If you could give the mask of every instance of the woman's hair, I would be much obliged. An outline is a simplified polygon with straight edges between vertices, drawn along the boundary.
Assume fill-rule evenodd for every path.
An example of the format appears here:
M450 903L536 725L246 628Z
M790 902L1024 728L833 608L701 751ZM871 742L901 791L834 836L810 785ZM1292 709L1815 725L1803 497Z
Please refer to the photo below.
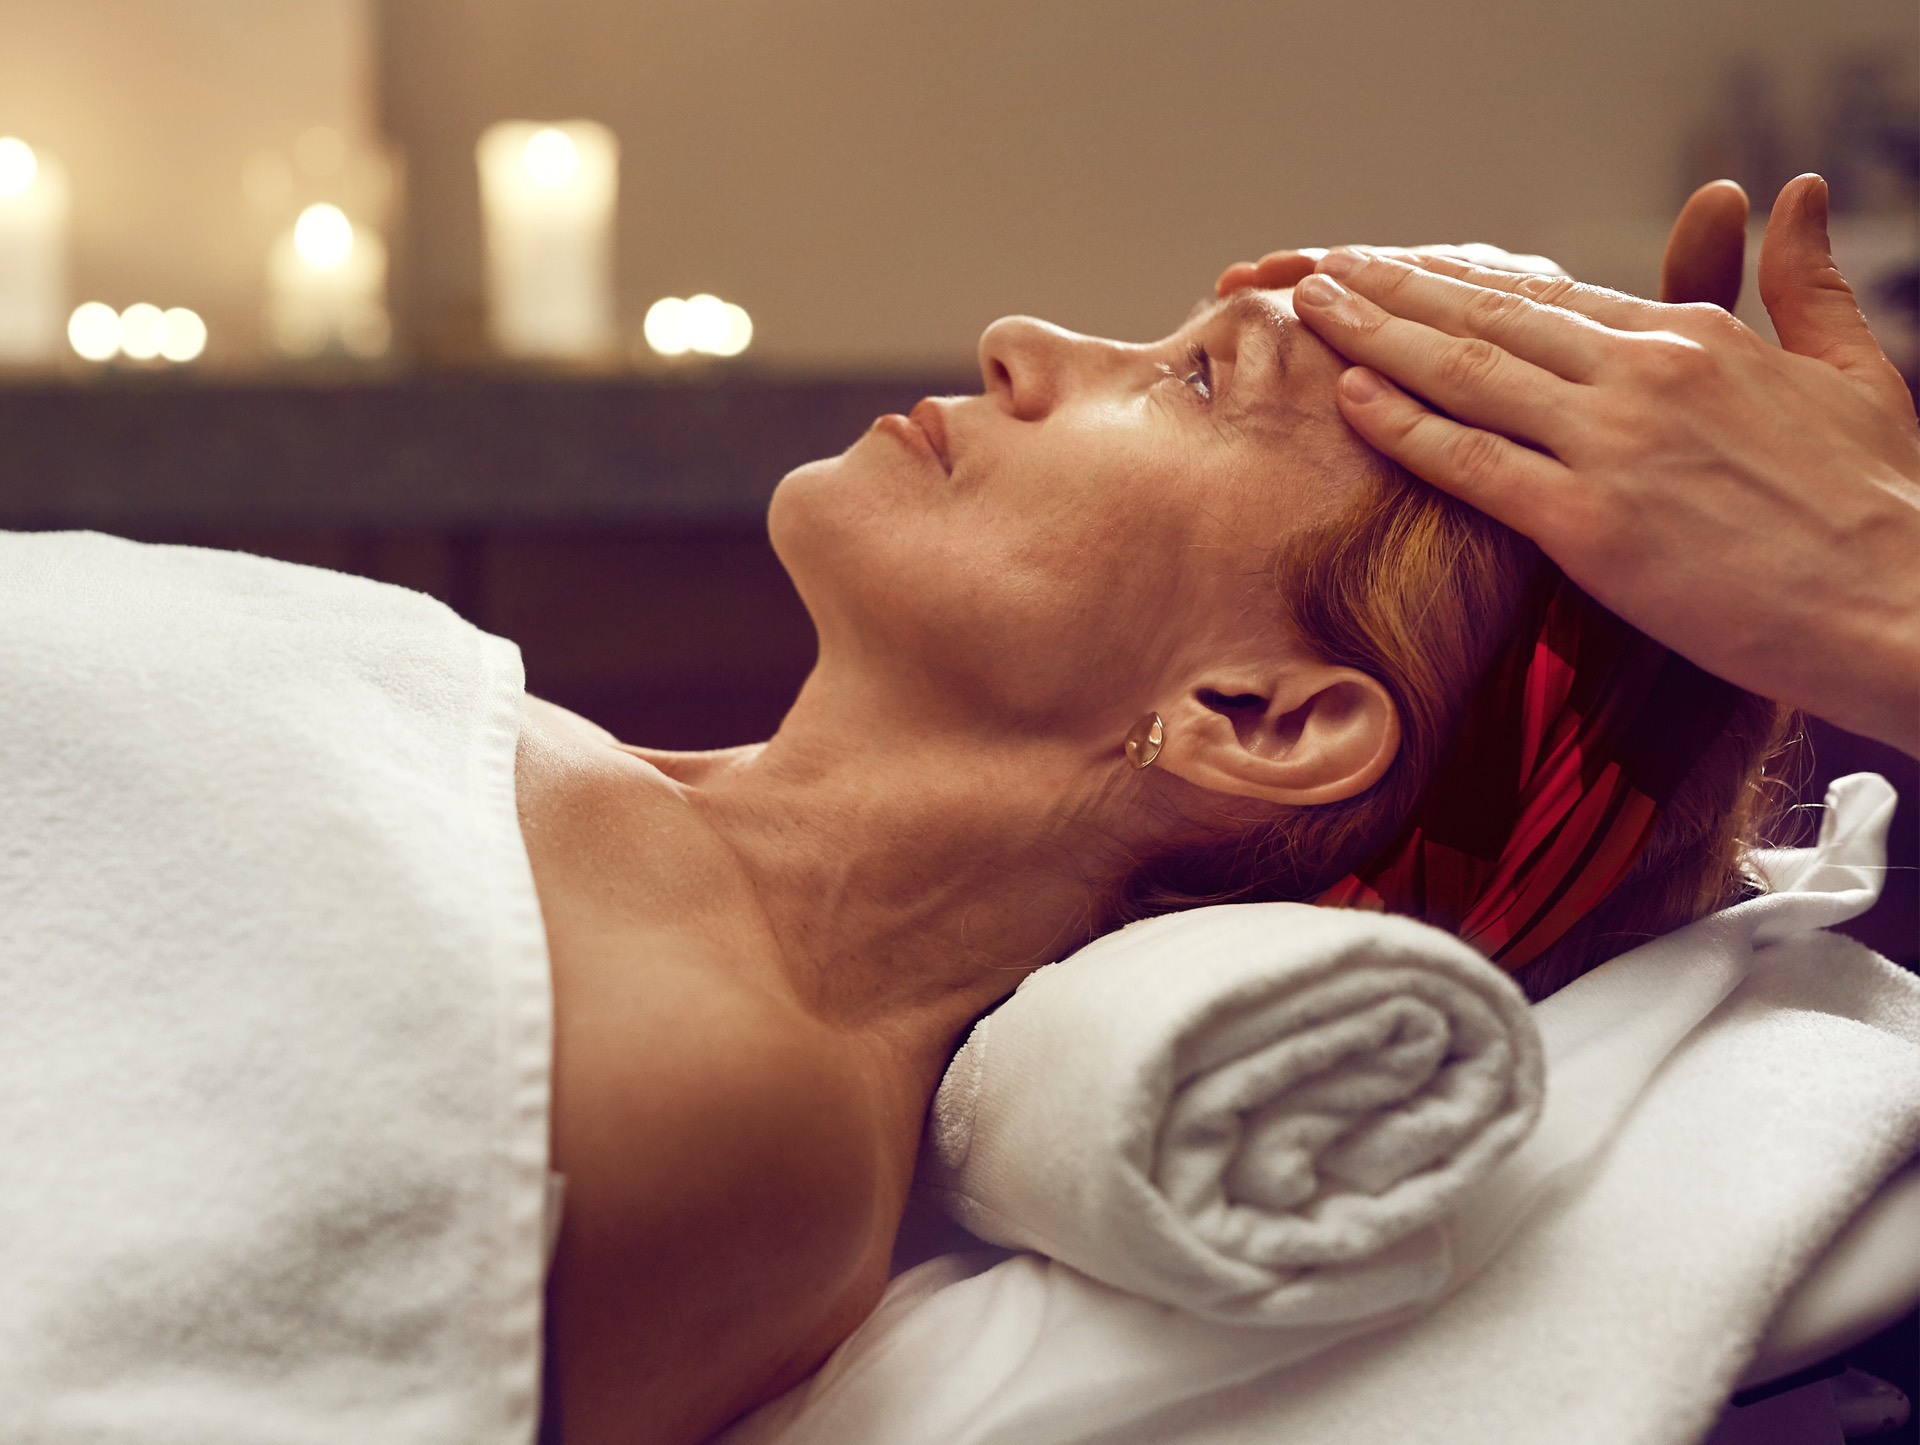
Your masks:
M1401 738L1398 755L1380 781L1350 800L1263 812L1231 838L1190 842L1138 864L1120 886L1116 922L1214 901L1310 900L1377 854L1413 812L1493 655L1507 641L1528 582L1549 563L1525 538L1382 459L1354 502L1339 515L1287 542L1271 561L1281 611L1306 646L1325 662L1360 670L1384 684L1399 711ZM1638 863L1604 901L1516 977L1536 999L1621 952L1732 901L1744 888L1743 855L1781 790L1766 770L1787 732L1789 718L1770 700L1742 692L1728 723L1669 799Z

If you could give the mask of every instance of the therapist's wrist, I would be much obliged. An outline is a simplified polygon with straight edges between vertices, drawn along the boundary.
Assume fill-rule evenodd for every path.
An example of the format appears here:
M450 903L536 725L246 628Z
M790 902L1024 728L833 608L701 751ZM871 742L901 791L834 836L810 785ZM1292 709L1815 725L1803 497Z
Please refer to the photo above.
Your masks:
M1920 759L1920 598L1898 611L1865 620L1853 647L1835 647L1835 666L1846 666L1851 688L1837 688L1825 707L1810 701L1804 708L1831 723L1896 748L1911 757Z

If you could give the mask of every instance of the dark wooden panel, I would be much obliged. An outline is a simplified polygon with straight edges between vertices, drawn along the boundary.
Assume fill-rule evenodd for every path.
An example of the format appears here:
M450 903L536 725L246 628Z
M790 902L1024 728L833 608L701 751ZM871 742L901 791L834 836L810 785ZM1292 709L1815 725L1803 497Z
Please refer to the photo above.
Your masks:
M0 387L0 526L90 526L110 530L196 524L421 530L610 522L661 527L756 525L779 478L798 464L842 451L882 412L904 410L928 392L970 389L965 378L809 381L730 374L710 380L572 379L479 373L430 375L378 383L221 385L125 379L84 386Z
M774 730L814 660L815 642L810 620L766 540L758 535L706 534L677 537L562 533L491 537L484 546L484 626L522 645L530 690L583 713L628 740L672 748L712 747L762 739Z

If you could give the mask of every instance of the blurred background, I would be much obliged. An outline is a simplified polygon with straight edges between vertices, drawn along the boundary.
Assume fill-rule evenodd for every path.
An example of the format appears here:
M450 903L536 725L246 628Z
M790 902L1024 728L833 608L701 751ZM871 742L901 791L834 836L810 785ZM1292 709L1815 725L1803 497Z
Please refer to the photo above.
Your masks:
M758 0L0 0L0 526L89 526L145 539L239 547L417 586L524 647L531 687L640 742L702 748L766 736L812 661L812 631L763 540L764 503L785 469L848 445L877 413L976 383L974 340L993 317L1017 310L1129 340L1164 334L1227 262L1287 244L1482 240L1552 255L1587 279L1649 293L1670 216L1697 182L1731 174L1764 210L1784 179L1817 168L1832 181L1835 245L1891 355L1914 376L1920 17L1912 0L1663 0L1304 3L1300 0L975 0L966 4ZM1882 748L1817 728L1807 795L1835 773L1875 765L1903 786L1897 873L1861 935L1907 962L1916 956L1914 767Z
M469 362L486 349L485 245L475 143L496 121L598 121L619 146L611 222L613 351L639 346L645 311L657 298L715 292L752 314L756 364L816 374L967 370L980 327L1012 309L1128 339L1163 334L1224 261L1284 243L1484 239L1559 256L1579 273L1633 288L1651 286L1665 221L1694 182L1731 173L1764 205L1791 174L1817 168L1832 180L1843 245L1881 281L1884 253L1912 248L1917 16L1910 0L1611 0L1581 7L1489 0L1466 6L1386 0L1329 7L1292 0L1052 0L1048 3L728 0L701 6L608 0L0 0L0 130L60 160L68 176L70 300L190 306L208 323L203 367L246 370L279 352L264 315L271 243L309 203L331 203L385 242L395 353L413 363Z

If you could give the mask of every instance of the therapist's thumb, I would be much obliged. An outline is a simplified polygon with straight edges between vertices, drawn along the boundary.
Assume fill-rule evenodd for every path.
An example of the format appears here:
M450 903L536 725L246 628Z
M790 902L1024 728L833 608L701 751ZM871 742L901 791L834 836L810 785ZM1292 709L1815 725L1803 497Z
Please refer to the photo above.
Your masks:
M1802 175L1782 189L1772 211L1761 250L1758 281L1761 296L1784 349L1824 361L1876 389L1903 385L1867 326L1852 289L1833 262L1827 230L1827 185L1818 175Z

